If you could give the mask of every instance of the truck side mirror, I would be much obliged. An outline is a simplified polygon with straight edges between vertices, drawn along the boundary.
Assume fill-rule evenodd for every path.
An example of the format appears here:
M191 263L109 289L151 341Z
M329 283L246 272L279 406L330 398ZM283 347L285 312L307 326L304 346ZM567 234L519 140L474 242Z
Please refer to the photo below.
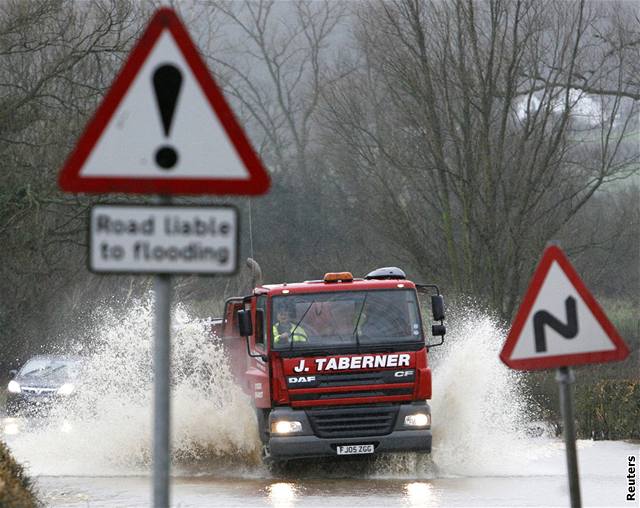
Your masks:
M11 378L14 378L17 374L19 372L15 369L13 369L9 371L9 374Z
M268 361L268 356L260 354L256 354L251 351L250 344L250 337L253 333L253 329L251 317L251 314L249 310L238 310L237 315L240 335L246 338L246 342L247 352L248 356L255 358L259 358L264 362ZM256 317L260 320L260 314Z
M429 347L433 347L441 345L444 343L444 337L446 333L446 326L442 323L445 318L444 305L444 298L440 293L431 296L432 315L434 321L440 321L440 324L432 324L431 331L433 337L440 337L440 342L428 345Z
M240 335L244 337L248 337L253 334L253 330L250 311L242 310L238 310L237 315L238 319L239 331Z
M443 337L446 333L446 326L442 324L435 324L431 326L432 330L432 335L435 337L439 336Z
M442 295L438 294L439 295L432 295L431 297L432 313L434 321L441 321L445 319L444 304L444 300Z

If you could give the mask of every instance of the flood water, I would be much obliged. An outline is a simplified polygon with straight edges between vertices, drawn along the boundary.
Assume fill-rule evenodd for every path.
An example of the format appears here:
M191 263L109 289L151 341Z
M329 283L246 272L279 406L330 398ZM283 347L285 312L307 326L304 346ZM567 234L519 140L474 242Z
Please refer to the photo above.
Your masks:
M343 460L306 461L273 472L261 464L255 418L250 402L232 380L221 344L208 338L201 324L190 319L186 312L178 308L174 314L172 408L172 506L190 507L233 506L311 507L400 506L412 507L485 506L570 506L563 442L551 436L543 424L534 422L520 389L523 375L505 368L497 358L506 333L494 321L470 309L451 316L446 345L430 352L433 371L433 453L429 456L410 454ZM151 306L143 301L123 317L105 309L97 311L93 334L66 353L85 354L89 359L89 371L77 396L45 418L41 425L20 421L0 421L0 432L19 462L26 466L46 507L123 507L150 506L151 496L150 460L151 450ZM638 506L637 502L627 502L627 456L640 454L638 443L578 441L583 506Z
M261 479L259 472L224 478L206 475L174 478L172 484L172 506L189 507L374 507L402 506L407 507L517 507L521 506L542 507L569 506L568 483L566 479L563 444L558 441L542 440L538 443L541 453L534 459L525 457L518 463L504 464L513 469L512 475L479 476L459 476L424 478L424 471L415 471L414 478L406 471L391 479L392 473L359 477L337 478L307 463L300 479L293 474L275 477L265 472ZM36 482L47 506L64 507L123 507L150 506L152 480L148 477L66 477L40 476ZM624 506L635 507L639 504L626 501L628 454L638 457L639 445L631 443L578 441L578 448L583 506Z

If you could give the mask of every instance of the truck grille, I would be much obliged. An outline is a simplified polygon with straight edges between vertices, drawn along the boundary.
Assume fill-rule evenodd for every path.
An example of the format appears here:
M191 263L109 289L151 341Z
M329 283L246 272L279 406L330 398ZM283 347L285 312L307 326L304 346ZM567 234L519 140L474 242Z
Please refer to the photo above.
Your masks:
M390 433L394 427L398 411L398 406L379 406L366 408L348 408L313 410L307 410L306 413L315 435L322 438L335 438L385 435Z
M382 398L376 402L387 403L393 401L410 400L415 389L415 381L416 373L415 369L389 370L374 372L355 372L307 375L290 375L286 377L287 386L291 403L297 406L318 406L325 401L330 404L351 404L347 399L362 398Z
M354 398L373 397L396 396L411 396L413 392L413 387L410 388L393 388L375 389L355 391L345 392L335 392L313 393L300 394L293 391L290 392L290 401L310 401Z
M352 386L372 384L383 384L385 381L385 372L373 372L371 373L358 373L338 374L318 376L319 382L317 387L348 386ZM390 380L391 382L395 381L399 382L396 377L396 380Z

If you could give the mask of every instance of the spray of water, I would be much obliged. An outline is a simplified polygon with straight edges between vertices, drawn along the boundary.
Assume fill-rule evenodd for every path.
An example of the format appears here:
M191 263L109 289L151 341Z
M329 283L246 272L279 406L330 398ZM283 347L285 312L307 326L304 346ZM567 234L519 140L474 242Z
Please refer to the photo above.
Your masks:
M513 459L522 460L524 450L529 448L529 440L524 431L529 416L520 389L520 375L504 366L498 358L507 332L496 320L470 306L466 307L451 314L450 329L446 344L441 350L435 349L432 357L433 367L433 389L434 397L432 402L434 446L433 457L441 475L487 475L508 473Z
M96 312L92 334L73 348L87 357L86 369L76 396L63 405L54 408L45 425L14 437L10 444L18 458L28 463L33 474L96 475L148 474L152 447L152 309L149 302L138 302L123 314L105 308ZM233 381L220 341L211 338L203 323L190 319L184 309L178 307L173 316L174 329L172 335L172 453L176 472L216 472L207 466L215 464L221 471L251 469L259 463L259 449L255 417L249 401Z
M433 372L433 452L431 456L412 454L379 456L367 461L314 461L290 471L270 473L260 466L260 448L254 413L250 402L232 378L221 342L211 338L201 322L191 319L182 307L175 310L172 352L172 439L174 470L176 474L211 474L217 476L263 476L269 474L302 477L432 478L437 476L513 474L514 465L540 447L521 432L527 417L526 408L518 389L519 377L500 363L498 353L506 333L495 321L482 312L467 308L449 313L449 332L444 346L432 349L430 356ZM119 475L148 474L151 458L152 352L152 312L150 302L139 302L123 314L106 308L97 311L93 331L74 348L88 358L87 373L76 397L56 410L49 421L56 423L16 436L9 442L18 459L29 464L33 474L66 475ZM70 432L60 432L60 424L68 421Z
M507 331L493 318L470 303L448 310L448 330L445 343L441 346L431 348L429 358L433 376L433 398L431 402L433 425L433 447L431 456L412 454L382 456L376 460L376 477L389 478L427 478L454 476L512 475L515 463L520 463L532 453L533 444L525 431L528 414L524 398L520 392L520 375L506 368L498 359Z

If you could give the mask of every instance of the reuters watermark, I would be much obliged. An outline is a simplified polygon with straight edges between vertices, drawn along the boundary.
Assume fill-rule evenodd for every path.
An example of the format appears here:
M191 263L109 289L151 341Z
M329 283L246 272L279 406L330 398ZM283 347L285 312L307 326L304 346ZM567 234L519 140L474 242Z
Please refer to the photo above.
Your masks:
M632 455L627 457L628 461L627 478L627 489L626 500L630 502L635 502L637 499L636 474L637 466L636 461L636 457Z

